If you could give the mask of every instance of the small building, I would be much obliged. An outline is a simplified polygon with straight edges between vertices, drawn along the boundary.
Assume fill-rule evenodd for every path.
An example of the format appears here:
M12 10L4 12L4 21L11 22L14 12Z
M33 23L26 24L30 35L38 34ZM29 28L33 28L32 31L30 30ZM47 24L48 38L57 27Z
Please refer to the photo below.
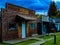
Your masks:
M57 29L57 33L58 32L60 31L60 18L56 18L54 19L55 21L55 25Z
M48 16L42 16L42 18L41 19L37 19L37 32L39 35L52 33L55 31L51 29L53 28L57 31L55 24L53 23L53 19Z
M41 19L37 19L37 32L39 35L44 34L50 33L49 32L49 17L47 16L42 16L42 18Z
M36 22L35 11L33 10L28 9L23 7L14 5L15 4L6 3L6 8L4 9L0 9L0 36L1 38L0 39L4 40L2 41L7 40L20 39L28 37L31 37L33 35L31 34L36 34Z

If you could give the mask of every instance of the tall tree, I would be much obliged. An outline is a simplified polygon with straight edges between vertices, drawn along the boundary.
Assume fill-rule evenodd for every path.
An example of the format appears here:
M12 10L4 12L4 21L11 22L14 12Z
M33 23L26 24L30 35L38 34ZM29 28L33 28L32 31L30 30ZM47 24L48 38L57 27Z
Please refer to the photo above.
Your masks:
M60 10L58 10L57 13L56 18L60 18Z
M55 1L51 2L50 7L48 11L48 16L53 17L51 16L56 16L57 7L56 6L55 2L53 2Z

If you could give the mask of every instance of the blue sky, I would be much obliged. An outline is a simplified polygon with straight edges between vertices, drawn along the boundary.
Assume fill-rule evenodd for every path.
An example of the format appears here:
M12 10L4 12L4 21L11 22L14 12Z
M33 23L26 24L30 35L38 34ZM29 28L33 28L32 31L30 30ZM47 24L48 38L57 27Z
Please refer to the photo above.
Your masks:
M5 4L6 2L14 4L20 6L31 9L36 11L36 13L43 14L45 14L46 15L50 5L51 1L55 1L58 9L60 9L60 0L0 0L0 8L5 8Z

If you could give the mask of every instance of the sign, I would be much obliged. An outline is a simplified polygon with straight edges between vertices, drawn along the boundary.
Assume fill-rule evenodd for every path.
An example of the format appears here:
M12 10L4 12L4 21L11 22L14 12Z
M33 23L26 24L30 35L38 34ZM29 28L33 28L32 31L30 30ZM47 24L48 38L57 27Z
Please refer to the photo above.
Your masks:
M42 21L49 22L49 16L42 16Z

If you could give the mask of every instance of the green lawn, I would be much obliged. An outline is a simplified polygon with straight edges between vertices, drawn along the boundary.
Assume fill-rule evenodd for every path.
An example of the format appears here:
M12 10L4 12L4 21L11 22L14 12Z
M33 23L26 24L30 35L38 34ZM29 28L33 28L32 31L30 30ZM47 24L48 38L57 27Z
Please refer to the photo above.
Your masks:
M40 40L30 39L32 40L28 40L20 43L12 44L10 44L0 43L0 45L27 45L38 41ZM60 45L60 39L60 33L56 33L56 35L59 36L58 38L57 36L57 43L56 45ZM47 42L42 45L54 45L53 42L53 40L51 40ZM48 39L54 37L52 36L45 36L41 38L45 39Z
M57 36L56 41L58 43L54 44L54 40L51 40L43 44L44 45L60 45L60 34L57 34L58 38Z
M0 45L14 45L12 44L0 43Z
M51 40L47 42L42 45L54 45L54 42L55 41ZM57 43L55 45L60 45L60 38L57 38L57 42L56 40Z
M48 39L54 37L50 35L48 36L41 37L44 39Z
M46 39L53 38L53 35L47 35L49 36L44 35L46 36L40 37L41 38ZM60 35L60 32L56 33L57 37L58 36Z
M32 39L30 40L29 40L19 43L13 44L1 43L0 44L1 45L27 45L31 43L33 43L38 41L40 40Z
M39 41L39 40L32 39L27 41L20 43L13 44L16 45L27 45L31 43L33 43Z

